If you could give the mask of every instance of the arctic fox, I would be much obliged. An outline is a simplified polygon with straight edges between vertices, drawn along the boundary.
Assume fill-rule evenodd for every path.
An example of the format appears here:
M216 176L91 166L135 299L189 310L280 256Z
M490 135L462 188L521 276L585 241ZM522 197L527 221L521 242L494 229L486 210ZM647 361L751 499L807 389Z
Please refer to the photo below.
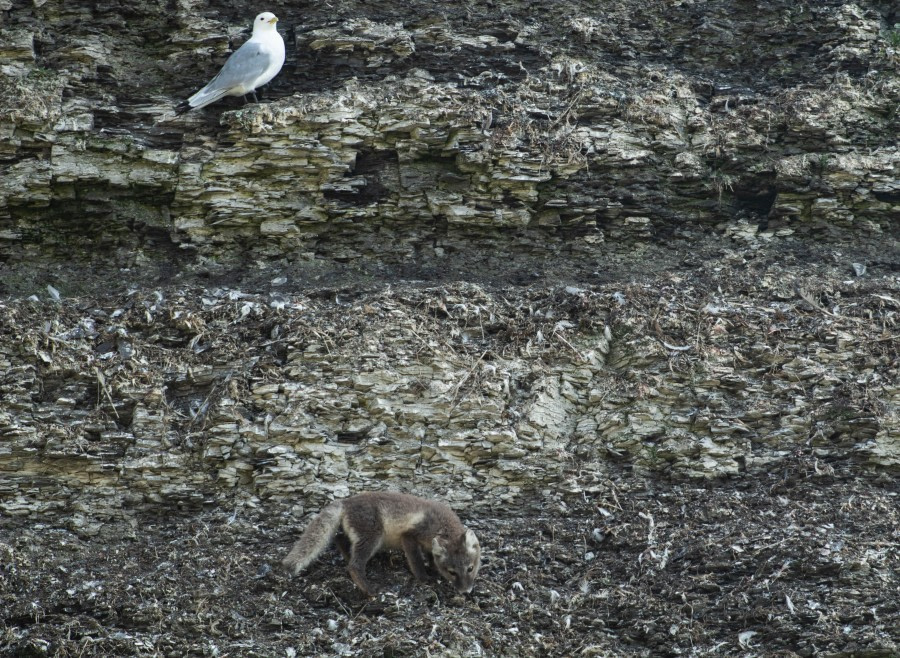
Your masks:
M470 593L480 567L480 545L473 531L464 527L455 513L444 503L395 492L368 492L330 503L311 522L282 563L295 575L304 569L323 552L333 540L348 560L348 569L353 582L370 597L378 592L367 580L365 573L367 563L376 552L383 549L403 549L411 572L422 583L428 580L423 553L431 555L436 570L461 593Z

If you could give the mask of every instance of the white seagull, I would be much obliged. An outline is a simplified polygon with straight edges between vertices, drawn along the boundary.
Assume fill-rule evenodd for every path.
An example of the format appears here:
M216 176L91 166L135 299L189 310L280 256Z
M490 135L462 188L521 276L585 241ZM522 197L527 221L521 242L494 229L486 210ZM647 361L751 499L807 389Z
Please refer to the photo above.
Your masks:
M202 108L226 96L241 96L251 93L256 101L255 90L268 82L278 74L285 62L285 47L283 39L276 29L277 18L272 12L263 12L254 19L252 37L229 57L219 73L205 86L178 107L184 111L195 108Z

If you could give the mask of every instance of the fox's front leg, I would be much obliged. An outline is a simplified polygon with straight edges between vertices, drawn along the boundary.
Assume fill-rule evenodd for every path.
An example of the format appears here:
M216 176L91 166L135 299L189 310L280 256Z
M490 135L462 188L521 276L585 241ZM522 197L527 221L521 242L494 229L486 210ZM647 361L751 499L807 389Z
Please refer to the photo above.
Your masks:
M423 583L427 583L430 579L425 563L422 557L421 549L417 541L409 535L404 535L401 540L403 549L410 569L416 579Z

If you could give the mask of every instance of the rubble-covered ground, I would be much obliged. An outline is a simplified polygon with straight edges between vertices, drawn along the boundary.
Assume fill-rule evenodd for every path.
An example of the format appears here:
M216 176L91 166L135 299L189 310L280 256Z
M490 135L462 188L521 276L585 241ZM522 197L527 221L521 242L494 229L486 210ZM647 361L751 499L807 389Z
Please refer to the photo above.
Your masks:
M373 580L385 590L371 601L353 588L337 550L331 549L305 574L290 580L277 567L298 532L275 507L231 509L225 500L191 515L139 514L91 538L81 538L58 521L5 523L0 538L0 654L15 656L293 656L595 656L599 655L896 656L900 650L900 516L895 479L839 477L819 473L815 463L798 455L781 473L709 483L676 484L621 472L576 474L575 481L592 481L578 493L535 494L521 504L463 516L482 538L484 560L480 578L471 596L457 596L445 582L422 587L412 579L401 556L375 558L368 567Z
M1 352L9 363L4 385L0 544L0 655L23 656L472 656L713 655L766 656L894 656L900 654L900 492L890 450L896 439L896 295L891 256L829 247L733 249L715 237L655 258L612 260L601 273L562 267L545 273L540 287L495 279L465 284L442 280L382 283L365 277L326 289L291 272L260 271L230 283L258 292L229 295L228 289L172 288L145 281L141 290L52 302L38 289L38 301L6 297ZM232 480L210 447L223 440L217 422L238 407L248 423L263 423L266 411L251 400L261 381L301 380L308 360L337 401L353 389L348 380L331 376L359 357L367 335L381 341L384 359L449 360L454 403L477 413L501 392L475 367L489 348L495 361L520 355L533 373L548 372L579 353L603 323L612 328L610 363L596 367L620 389L591 412L618 414L617 405L645 409L654 387L670 391L669 413L700 385L678 373L707 371L719 353L720 403L709 428L695 422L693 436L716 430L713 442L667 445L661 437L642 437L634 448L615 425L573 435L566 450L523 454L515 491L500 484L514 469L474 458L469 471L446 472L446 461L424 458L409 480L393 476L389 453L366 466L385 441L323 437L308 459L354 454L349 472L320 470L310 481L303 457L278 471L263 432L253 433L259 453L228 457L242 476ZM375 558L369 575L385 591L370 601L354 588L333 548L296 579L280 573L279 563L326 491L360 484L444 492L484 545L483 571L471 596L459 597L443 582L424 587L412 579L401 555ZM208 395L205 420L190 419L170 395L169 443L155 447L138 431L135 404L152 407L154 386L212 364L232 364L234 383L227 395ZM763 368L768 388L752 397L796 419L771 432L766 418L739 420L761 373L752 344L763 336L789 359ZM319 423L311 432L333 433L373 409L323 404L314 385L295 393L292 405L313 404ZM541 377L521 374L517 404L524 418ZM747 457L742 471L716 475L728 451ZM15 387L24 362L35 363L34 391ZM780 389L799 357L806 385ZM464 332L474 307L481 307L488 330ZM106 313L93 335L80 320L100 308ZM572 324L555 340L535 341L563 320ZM390 430L396 450L404 449L402 417ZM303 347L317 340L330 347L326 360ZM700 349L655 351L660 340ZM290 279L272 292L261 290L276 274ZM299 450L307 444L288 435L273 441ZM454 426L450 420L429 428L428 438ZM860 259L870 264L862 277L849 266ZM706 303L729 312L694 313ZM86 277L83 285L101 291L103 282ZM690 465L707 477L685 477ZM158 470L154 457L173 459ZM427 386L413 392L427 403ZM353 472L355 462L375 471Z

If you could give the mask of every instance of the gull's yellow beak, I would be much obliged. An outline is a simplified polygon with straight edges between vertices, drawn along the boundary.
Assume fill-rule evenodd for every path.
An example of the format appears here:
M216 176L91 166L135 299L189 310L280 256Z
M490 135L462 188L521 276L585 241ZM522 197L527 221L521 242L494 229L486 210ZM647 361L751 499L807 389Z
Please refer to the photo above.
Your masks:
M274 25L275 24L279 21L278 17L273 17L269 22Z

